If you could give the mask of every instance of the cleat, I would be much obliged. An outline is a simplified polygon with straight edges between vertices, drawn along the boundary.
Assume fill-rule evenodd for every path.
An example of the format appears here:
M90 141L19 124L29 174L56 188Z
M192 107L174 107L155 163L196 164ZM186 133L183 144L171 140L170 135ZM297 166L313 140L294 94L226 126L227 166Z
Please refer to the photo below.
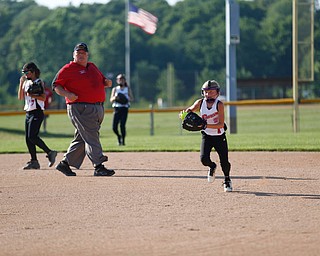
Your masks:
M38 169L40 169L40 165L38 161L39 160L33 160L29 161L26 165L26 166L23 167L23 170Z
M46 157L47 157L49 162L48 165L50 167L52 167L54 164L56 159L57 153L57 151L50 151Z
M232 181L230 180L225 181L223 182L224 192L232 192L233 188L232 187Z
M64 174L64 175L69 176L76 176L76 173L72 171L67 163L61 161L56 167L56 169Z
M105 168L103 165L100 165L98 168L97 166L94 172L94 176L111 176L115 174L114 170Z

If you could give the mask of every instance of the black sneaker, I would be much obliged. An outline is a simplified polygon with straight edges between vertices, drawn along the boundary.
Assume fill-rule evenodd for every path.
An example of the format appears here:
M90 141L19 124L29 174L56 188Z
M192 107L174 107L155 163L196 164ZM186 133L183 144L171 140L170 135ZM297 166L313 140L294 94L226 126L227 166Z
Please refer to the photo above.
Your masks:
M46 157L47 157L49 162L48 165L50 167L52 167L54 164L56 159L57 153L57 151L52 151L54 150L50 151Z
M61 161L56 167L57 171L58 170L67 176L76 176L76 173L72 171L67 163Z
M40 169L40 165L38 161L39 160L32 160L28 162L27 162L26 166L23 167L23 170L36 169Z
M102 165L100 165L100 166L96 168L94 172L94 176L111 176L115 174L114 170L108 169L106 168Z

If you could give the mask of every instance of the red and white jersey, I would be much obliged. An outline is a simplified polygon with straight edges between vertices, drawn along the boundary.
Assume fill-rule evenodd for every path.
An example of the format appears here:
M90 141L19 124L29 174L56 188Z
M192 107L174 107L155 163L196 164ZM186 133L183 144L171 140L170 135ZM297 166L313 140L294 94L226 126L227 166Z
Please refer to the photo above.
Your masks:
M206 100L204 98L203 100L200 109L200 113L202 118L207 121L207 124L217 124L219 121L219 117L218 110L217 106L220 101L216 99L211 109L208 109ZM222 128L216 129L211 128L207 128L203 131L208 135L214 136L223 134L226 131Z
M23 85L24 94L25 100L24 110L27 111L31 111L37 109L37 104L36 104L38 101L38 105L42 108L40 109L44 110L44 101L38 100L27 95L27 92L29 88L33 83L31 80L26 80ZM37 81L38 79L34 80Z

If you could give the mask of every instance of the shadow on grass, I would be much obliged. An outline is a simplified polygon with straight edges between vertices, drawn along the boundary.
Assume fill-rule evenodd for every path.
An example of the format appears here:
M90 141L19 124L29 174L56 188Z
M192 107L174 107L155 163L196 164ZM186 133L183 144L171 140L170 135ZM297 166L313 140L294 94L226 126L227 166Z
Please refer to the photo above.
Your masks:
M74 136L73 134L59 133L45 132L41 132L40 130L40 137L45 138L69 138ZM11 134L24 136L25 135L25 131L20 129L12 129L0 127L0 132L3 132Z

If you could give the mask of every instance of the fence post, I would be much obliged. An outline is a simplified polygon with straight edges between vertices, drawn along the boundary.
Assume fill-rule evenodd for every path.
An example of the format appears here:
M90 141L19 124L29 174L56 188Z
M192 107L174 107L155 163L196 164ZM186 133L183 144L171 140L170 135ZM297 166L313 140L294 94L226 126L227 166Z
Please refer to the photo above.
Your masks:
M153 136L154 134L154 113L153 104L150 104L150 111L151 109L150 114L150 136Z

